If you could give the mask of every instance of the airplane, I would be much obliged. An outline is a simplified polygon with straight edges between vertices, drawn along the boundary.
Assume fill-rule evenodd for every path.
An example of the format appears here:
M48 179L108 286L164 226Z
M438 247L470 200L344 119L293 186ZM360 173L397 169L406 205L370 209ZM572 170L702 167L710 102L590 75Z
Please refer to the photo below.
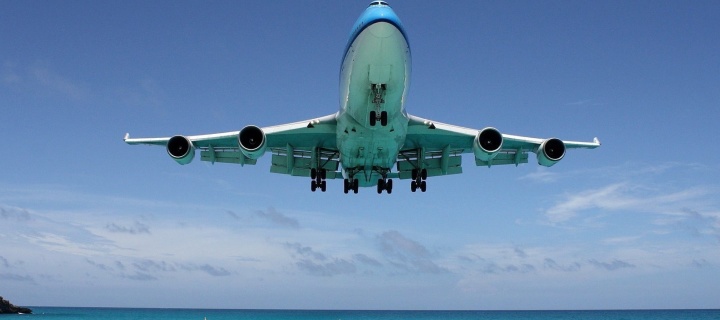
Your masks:
M340 72L340 104L338 112L308 120L266 127L248 125L238 131L212 134L155 138L130 138L128 133L123 139L129 145L141 144L165 146L169 156L181 165L190 163L199 149L201 161L253 165L268 151L272 152L270 172L311 178L311 191L326 191L328 179L343 179L345 193L358 193L359 187L376 187L379 194L393 192L393 177L402 180L409 179L411 192L426 191L428 177L462 173L462 154L474 154L476 166L517 165L528 162L528 153L535 153L539 165L549 167L564 159L566 149L582 148L593 149L601 145L597 137L591 142L565 141L555 138L536 138L505 134L491 126L480 130L447 124L411 115L405 109L411 72L411 52L405 27L386 1L373 1L354 24L344 51Z

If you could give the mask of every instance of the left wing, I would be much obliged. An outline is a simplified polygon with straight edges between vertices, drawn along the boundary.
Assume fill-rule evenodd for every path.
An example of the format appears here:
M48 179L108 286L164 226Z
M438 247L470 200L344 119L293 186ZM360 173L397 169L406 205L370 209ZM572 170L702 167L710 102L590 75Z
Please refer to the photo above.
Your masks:
M310 176L310 167L327 168L329 177L333 179L339 163L339 156L336 144L336 114L326 116L299 122L261 128L253 125L247 126L239 131L203 135L185 136L179 135L171 137L153 138L130 138L128 133L123 140L130 145L141 144L165 146L169 155L180 164L190 163L194 159L196 149L200 150L202 161L231 163L255 165L258 158L269 149L273 154L271 172L303 176ZM317 162L321 166L311 166L313 161Z
M539 164L545 166L552 166L563 158L566 149L583 148L593 149L601 145L597 138L590 142L565 141L555 138L544 139L505 134L500 133L497 129L490 127L479 130L442 123L414 116L408 114L409 120L407 137L402 151L398 160L398 172L401 179L410 178L413 169L427 169L427 176L432 176L461 173L461 153L474 153L477 166L487 166L511 164L517 165L528 162L528 153L535 153Z

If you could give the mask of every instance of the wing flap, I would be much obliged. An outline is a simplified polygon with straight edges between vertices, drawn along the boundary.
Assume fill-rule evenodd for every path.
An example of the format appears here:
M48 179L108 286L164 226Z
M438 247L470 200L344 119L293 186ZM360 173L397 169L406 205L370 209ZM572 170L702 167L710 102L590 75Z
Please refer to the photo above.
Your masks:
M201 161L206 161L214 163L217 162L222 163L226 163L246 165L255 165L258 161L255 159L251 159L245 156L242 152L237 149L221 149L209 148L206 150L201 150Z
M515 164L516 166L524 163L528 163L528 153L520 151L510 152L501 152L489 161L485 161L476 158L475 162L477 166L483 166L504 165Z
M280 151L272 154L272 159L271 172L276 173L307 177L311 176L311 169L317 158L313 159L313 151L295 150L287 153L287 148L285 152ZM341 172L337 171L339 167L339 158L335 152L328 152L320 150L316 154L320 159L320 165L317 167L327 170L326 175L326 179L334 179L342 176ZM292 157L287 155L292 153Z
M411 179L413 169L426 169L428 177L445 175L458 174L462 173L462 157L460 152L455 152L447 149L443 152L431 152L427 153L411 151L407 151L403 152L397 162L398 179Z

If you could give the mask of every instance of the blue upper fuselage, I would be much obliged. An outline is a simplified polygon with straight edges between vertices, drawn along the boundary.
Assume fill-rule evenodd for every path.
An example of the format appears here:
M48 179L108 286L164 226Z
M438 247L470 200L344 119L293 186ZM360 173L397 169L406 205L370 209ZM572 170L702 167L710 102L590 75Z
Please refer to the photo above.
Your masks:
M349 49L358 36L368 27L376 23L383 22L389 23L396 27L402 34L408 44L409 42L406 32L399 18L389 5L383 1L373 1L367 9L363 12L354 25L349 36L343 55L345 58Z

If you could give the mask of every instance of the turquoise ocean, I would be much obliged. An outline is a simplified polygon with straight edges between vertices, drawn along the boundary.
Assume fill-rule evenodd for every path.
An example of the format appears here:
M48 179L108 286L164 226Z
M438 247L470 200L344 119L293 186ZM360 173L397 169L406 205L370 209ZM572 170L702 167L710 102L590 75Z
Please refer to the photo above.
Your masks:
M617 310L595 311L343 311L285 310L233 310L211 309L142 309L120 308L82 308L48 307L30 307L34 310L32 315L4 316L0 318L26 318L56 320L89 319L121 320L140 319L167 320L171 319L184 320L221 320L230 319L253 320L455 320L494 319L498 320L513 319L576 319L599 320L636 320L693 319L697 320L714 319L720 319L720 310Z

